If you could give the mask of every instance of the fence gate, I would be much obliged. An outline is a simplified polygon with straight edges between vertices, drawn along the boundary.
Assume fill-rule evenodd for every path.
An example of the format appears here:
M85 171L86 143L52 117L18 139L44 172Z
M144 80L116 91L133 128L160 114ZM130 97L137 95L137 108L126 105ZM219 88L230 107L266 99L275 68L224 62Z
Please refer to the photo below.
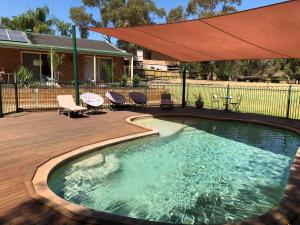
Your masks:
M19 111L18 110L18 95L17 84L15 83L0 83L0 117L1 117L5 114L6 114Z

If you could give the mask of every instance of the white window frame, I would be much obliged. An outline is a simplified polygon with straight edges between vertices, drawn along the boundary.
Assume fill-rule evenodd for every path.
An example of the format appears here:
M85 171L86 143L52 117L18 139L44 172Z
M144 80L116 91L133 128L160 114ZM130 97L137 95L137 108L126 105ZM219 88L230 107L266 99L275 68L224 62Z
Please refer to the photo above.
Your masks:
M32 54L39 55L39 59L41 63L41 56L42 54L47 55L49 55L49 52L45 52L29 51L21 51L21 65L23 65L23 53L28 54ZM53 71L52 56L50 61L51 65L50 63L51 70L51 79L53 79ZM40 75L40 81L42 78L42 65L38 66L40 67L40 72L39 77Z
M97 81L97 59L107 59L111 60L112 64L111 63L112 78L111 82L115 81L114 80L114 72L113 68L114 60L112 57L106 57L94 55L93 56L85 55L84 58L93 58L93 62L94 74L94 82L101 82L99 81L101 80ZM101 73L99 77L101 78Z

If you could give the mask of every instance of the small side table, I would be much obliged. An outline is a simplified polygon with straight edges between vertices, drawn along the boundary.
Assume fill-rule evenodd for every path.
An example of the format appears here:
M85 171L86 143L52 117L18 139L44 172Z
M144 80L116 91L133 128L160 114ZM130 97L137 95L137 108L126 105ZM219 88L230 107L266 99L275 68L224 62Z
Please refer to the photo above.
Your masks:
M226 97L221 97L219 98L223 99L223 106L225 106L225 111L228 111L230 103L230 101L234 98L231 96L224 96Z

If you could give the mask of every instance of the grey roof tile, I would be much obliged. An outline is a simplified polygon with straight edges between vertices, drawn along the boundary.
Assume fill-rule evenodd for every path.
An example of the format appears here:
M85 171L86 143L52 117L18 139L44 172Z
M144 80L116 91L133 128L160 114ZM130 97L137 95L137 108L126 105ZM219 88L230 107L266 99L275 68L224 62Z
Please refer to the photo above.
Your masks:
M72 40L71 38L58 36L41 34L33 33L26 35L33 45L35 44L38 45L44 45L62 47L67 47L72 48ZM108 51L123 52L123 51L119 49L104 41L91 40L85 39L77 39L77 48L81 48L86 49L104 51Z

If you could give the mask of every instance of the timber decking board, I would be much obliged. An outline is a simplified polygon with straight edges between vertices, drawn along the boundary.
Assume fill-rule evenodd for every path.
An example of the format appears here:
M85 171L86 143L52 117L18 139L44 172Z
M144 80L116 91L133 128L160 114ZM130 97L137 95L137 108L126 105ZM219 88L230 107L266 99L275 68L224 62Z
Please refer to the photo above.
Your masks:
M0 224L6 225L10 224L15 225L62 225L79 225L84 223L74 221L56 212L31 198L27 190L25 183L31 180L33 174L36 168L41 164L52 158L85 145L145 131L144 129L130 125L125 122L125 118L142 113L165 114L184 114L189 113L197 115L212 116L223 118L236 118L269 122L292 127L296 129L300 130L300 121L296 121L266 117L262 117L246 114L236 114L217 111L188 109L184 110L176 109L172 112L161 111L158 109L152 108L145 111L141 110L137 112L126 111L116 112L105 111L105 114L97 115L92 115L87 118L74 118L70 119L64 115L58 116L55 111L49 112L32 113L24 116L13 118L7 117L0 119Z

